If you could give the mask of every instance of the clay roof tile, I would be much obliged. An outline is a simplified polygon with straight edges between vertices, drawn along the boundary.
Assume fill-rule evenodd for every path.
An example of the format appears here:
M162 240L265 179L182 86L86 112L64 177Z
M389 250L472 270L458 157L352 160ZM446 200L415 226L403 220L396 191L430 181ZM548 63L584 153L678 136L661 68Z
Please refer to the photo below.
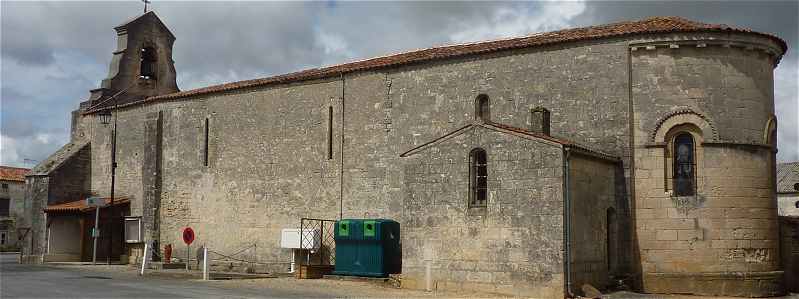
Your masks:
M642 20L621 22L581 28L568 29L514 38L429 48L320 68L315 68L302 71L258 79L247 80L211 86L169 94L156 96L125 104L119 107L137 105L147 102L176 99L254 87L334 77L342 74L441 59L506 50L577 41L642 34L660 33L697 32L734 32L755 34L774 40L784 51L788 48L786 42L773 35L756 32L746 28L738 28L720 24L709 24L693 21L679 17L668 16L664 17L653 17ZM106 109L109 107L101 107L85 112L92 113Z
M12 167L4 166L0 166L0 180L10 181L14 181L25 182L25 176L31 169Z
M65 202L57 204L49 205L43 210L48 213L59 212L84 212L94 210L94 207L89 207L86 202L86 199L74 200L76 201ZM129 203L130 199L124 195L119 197L115 197L114 206L122 204ZM103 198L106 205L110 205L110 197Z
M777 193L799 193L799 190L794 189L795 184L799 184L799 162L793 162L789 163L781 163L777 165L777 173L776 177L777 183Z

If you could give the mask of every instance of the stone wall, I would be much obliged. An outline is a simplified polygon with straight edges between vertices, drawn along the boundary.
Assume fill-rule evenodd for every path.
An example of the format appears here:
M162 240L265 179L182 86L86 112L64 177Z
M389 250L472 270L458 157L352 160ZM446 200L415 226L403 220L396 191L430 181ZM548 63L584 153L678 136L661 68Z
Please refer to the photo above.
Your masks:
M571 267L572 291L581 294L580 288L584 284L589 284L597 288L604 289L610 284L611 268L611 260L618 263L619 249L618 227L611 227L611 225L618 226L618 214L616 205L615 184L615 175L617 166L614 162L572 153L569 158L568 166L569 174L570 222L570 259ZM617 218L611 220L609 225L609 217ZM615 240L610 246L611 238ZM613 252L607 250L612 248Z
M557 145L494 131L481 127L472 127L464 133L437 143L403 159L405 193L402 200L404 210L402 219L403 261L403 287L426 288L425 270L429 262L432 272L433 288L464 290L474 290L540 297L559 298L563 296L563 238L562 149ZM489 194L486 207L469 207L469 154L473 148L483 148L487 154L488 184Z
M137 216L161 202L157 212L151 211L162 244L180 244L180 231L190 225L197 231L197 242L227 254L254 244L260 249L246 258L275 265L273 271L287 269L291 251L278 248L280 229L297 228L301 217L327 218L392 218L406 225L407 196L413 192L407 183L407 167L401 154L474 122L474 99L481 94L490 98L491 118L496 122L528 128L531 108L542 107L551 110L552 134L621 157L623 170L615 169L613 190L620 220L620 269L643 264L643 273L653 272L652 264L681 266L659 260L689 252L683 246L706 234L698 227L700 216L676 214L677 204L663 197L663 143L652 141L659 128L673 116L705 121L697 124L710 142L757 143L757 125L773 112L770 60L760 52L734 48L657 48L628 55L629 44L687 39L682 35L652 36L643 39L614 39L517 50L344 75L335 78L239 90L122 108L117 112L119 129L117 194L131 197L131 214ZM110 182L110 128L101 126L93 114L81 119L92 141L91 191L106 195ZM757 150L743 150L704 146L708 160L727 151L749 166L732 166L733 173L759 174L756 163L766 156ZM750 188L740 188L723 179L718 188L731 187L729 197L739 198L729 208L763 204L758 180L752 180ZM531 264L522 269L512 268L511 282L540 281L537 275L555 273ZM465 276L454 272L446 274L453 282L490 281L495 274ZM423 252L425 245L403 236L405 252ZM407 278L418 277L420 265L408 259ZM160 113L160 137L153 133L152 113ZM701 34L689 39L739 38L731 35ZM634 207L643 220L627 224L631 216L627 207ZM767 227L771 211L764 207L761 224ZM532 179L520 170L510 172L523 180ZM633 236L638 236L639 251L631 250ZM425 211L433 215L451 213L441 209ZM657 239L656 229L670 230ZM636 178L634 186L620 178ZM773 270L771 259L761 268ZM733 213L723 219L741 219ZM512 243L514 234L501 239ZM743 117L740 123L725 119ZM459 154L440 151L439 156ZM554 274L549 281L563 280ZM706 195L703 202L716 200ZM770 235L758 240L775 240ZM636 233L622 230L635 227ZM761 38L747 41L764 43ZM205 136L206 118L209 135ZM328 112L332 106L332 123Z
M778 215L783 216L799 216L799 206L797 206L799 201L799 193L792 194L777 194L778 208Z
M91 179L92 177L91 168L92 156L91 145L86 145L81 148L62 162L59 166L49 172L49 195L47 203L51 205L66 202L81 200L87 198L90 194Z
M780 243L781 245L780 250L782 265L785 270L784 283L788 292L799 292L799 217L793 216L788 216L786 217L780 216Z
M122 112L117 115L117 150L116 155L117 163L115 187L115 197L131 197L131 215L142 216L142 210L142 157L144 149L144 121L147 110L136 113L128 113ZM90 192L104 197L110 196L111 180L111 162L112 158L111 135L113 124L101 124L96 115L83 118L92 133L89 140L92 146Z
M25 200L25 182L0 180L0 183L7 184L8 188L0 189L0 198L9 199L9 215L0 217L0 226L4 226L0 230L4 230L6 233L6 245L0 246L0 250L7 249L16 251L21 244L18 240L18 228L22 228L27 227L27 221L25 211L27 203Z
M492 118L524 128L528 126L530 108L541 106L552 109L552 134L595 145L613 153L622 153L625 140L626 103L618 99L624 95L624 47L616 44L594 44L583 47L563 47L487 55L478 59L465 59L376 73L367 73L324 80L204 96L187 101L161 103L120 109L118 116L119 135L118 142L117 194L131 196L131 215L141 215L144 195L141 185L146 113L163 111L161 193L161 244L179 244L181 227L192 225L198 233L198 241L228 252L256 243L261 248L273 248L258 252L258 260L273 262L289 261L290 251L277 249L280 228L298 227L300 217L337 218L341 212L344 217L382 217L402 220L403 167L399 157L401 153L473 121L473 99L482 92L491 98ZM110 173L109 127L101 126L93 115L84 117L92 133L93 152L92 173L102 174ZM110 183L107 175L93 175L92 191L106 195ZM328 107L333 107L333 159L327 159ZM209 166L203 165L205 117L209 119ZM586 109L586 100L596 104L597 109ZM531 84L521 84L517 78L524 78ZM582 74L579 81L571 80L578 73ZM616 72L618 76L604 76L609 72ZM605 67L603 72L595 71L601 65ZM574 125L580 126L579 130L568 129ZM342 135L346 151L342 153Z
M163 109L161 220L161 244L181 244L181 228L191 225L197 234L196 244L206 244L215 251L230 253L255 244L259 248L257 257L250 251L247 258L269 263L275 267L272 271L286 271L291 260L291 250L279 248L280 229L298 228L302 217L337 219L340 212L339 187L341 122L340 105L336 98L340 93L340 82L331 81L272 89L256 93L236 93ZM333 107L333 157L329 160L327 151L328 108ZM208 148L208 166L204 162L205 138L204 129L206 117L209 125Z
M121 104L137 101L149 97L178 91L176 80L176 74L172 57L172 48L175 38L154 13L151 11L115 28L117 32L117 46L110 63L108 76L102 81L100 88L92 90L89 104L107 107L116 103ZM155 78L145 79L140 78L142 65L143 48L154 51L155 62L153 66ZM112 100L108 100L115 95L119 96Z
M49 178L45 175L39 175L35 176L27 176L25 187L25 199L31 203L26 208L25 214L28 215L25 225L32 228L27 235L22 241L21 248L22 261L28 263L42 262L46 247L46 215L43 211L47 206L49 190Z
M633 122L635 150L635 226L643 277L643 291L658 293L688 293L710 295L760 296L775 295L781 292L779 280L781 275L778 255L777 214L769 165L773 154L766 140L768 119L773 115L772 59L762 51L742 46L735 41L715 46L693 41L681 44L639 46L632 54L632 90L635 118ZM677 132L690 132L695 140L696 196L674 196L672 175L673 138ZM768 47L768 42L747 40Z
M89 187L93 178L91 168L93 157L90 144L84 140L77 139L65 145L60 149L34 168L26 178L25 189L25 220L23 225L31 228L22 242L21 249L24 262L43 262L47 244L47 215L43 212L48 205L85 199L91 193Z

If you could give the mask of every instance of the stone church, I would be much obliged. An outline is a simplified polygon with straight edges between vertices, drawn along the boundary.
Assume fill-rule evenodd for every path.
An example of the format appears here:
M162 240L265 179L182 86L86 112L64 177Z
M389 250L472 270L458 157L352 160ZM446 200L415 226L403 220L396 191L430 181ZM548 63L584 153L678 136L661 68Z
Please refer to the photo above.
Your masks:
M402 262L401 285L424 289L429 265L433 287L554 298L579 295L583 284L609 289L623 280L642 292L748 296L783 294L774 181L777 122L774 113L773 72L788 46L777 36L724 25L706 24L675 17L662 17L536 34L517 38L431 48L269 77L179 91L171 51L176 38L154 12L148 12L116 27L117 42L108 75L72 115L71 141L35 168L26 179L32 229L23 246L27 261L91 260L92 207L85 205L87 196L105 198L97 260L139 257L142 243L125 243L130 239L182 246L181 229L190 225L197 233L197 242L224 253L257 243L257 259L272 266L271 271L287 271L292 252L279 246L281 229L299 227L301 218L389 218L401 223ZM140 237L122 235L123 220L140 220Z

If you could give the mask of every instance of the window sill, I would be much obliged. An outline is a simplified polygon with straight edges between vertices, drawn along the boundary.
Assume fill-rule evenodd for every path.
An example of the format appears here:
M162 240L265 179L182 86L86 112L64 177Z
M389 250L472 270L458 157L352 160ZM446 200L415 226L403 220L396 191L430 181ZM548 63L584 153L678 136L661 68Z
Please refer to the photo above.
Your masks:
M697 194L698 195L684 196L672 196L670 197L672 201L675 204L675 208L686 210L694 209L699 208L703 206L705 201L705 197L701 195Z
M487 213L487 206L471 206L467 208L466 214L472 216L479 216L486 215Z

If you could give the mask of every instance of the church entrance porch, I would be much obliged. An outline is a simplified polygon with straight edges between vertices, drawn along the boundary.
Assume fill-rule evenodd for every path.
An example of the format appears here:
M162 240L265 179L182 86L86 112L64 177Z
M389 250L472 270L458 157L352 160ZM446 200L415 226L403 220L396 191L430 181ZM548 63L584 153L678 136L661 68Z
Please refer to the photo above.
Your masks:
M44 262L92 262L93 246L92 232L95 225L95 208L86 205L86 200L81 200L52 205L48 205L45 211L47 218L46 243ZM125 216L130 214L130 204L127 198L117 198L112 206L109 198L105 198L106 206L101 208L99 219L99 229L100 235L97 241L97 262L104 263L108 261L118 261L120 257L125 251L125 240L123 232L123 220Z

